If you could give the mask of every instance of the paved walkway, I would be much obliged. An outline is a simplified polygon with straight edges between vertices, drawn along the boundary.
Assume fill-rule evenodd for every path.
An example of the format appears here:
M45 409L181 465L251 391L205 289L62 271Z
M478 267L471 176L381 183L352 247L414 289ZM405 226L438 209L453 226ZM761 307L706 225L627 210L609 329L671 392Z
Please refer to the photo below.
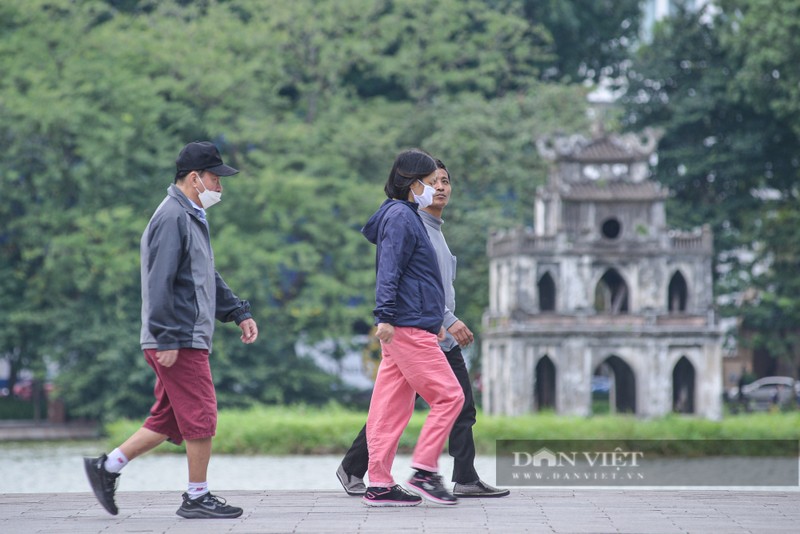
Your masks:
M462 499L457 506L448 507L425 504L411 508L366 508L357 498L349 497L340 491L228 491L219 493L233 504L244 507L244 516L234 520L186 520L174 515L181 499L177 492L118 492L117 501L121 511L117 517L108 515L89 493L40 494L0 494L0 533L182 533L386 533L403 532L451 533L493 532L508 533L536 532L567 533L755 533L800 532L800 491L663 490L545 489L512 489L512 496L498 499Z

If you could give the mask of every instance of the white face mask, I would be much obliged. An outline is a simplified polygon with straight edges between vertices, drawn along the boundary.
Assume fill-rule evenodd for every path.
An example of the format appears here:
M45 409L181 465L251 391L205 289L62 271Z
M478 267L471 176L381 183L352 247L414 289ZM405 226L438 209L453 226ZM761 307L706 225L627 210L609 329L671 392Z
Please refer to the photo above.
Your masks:
M418 204L420 208L426 208L432 204L435 191L434 187L424 183L420 180L417 180L422 184L424 188L422 195L418 195L412 191L413 196L415 200Z
M203 208L207 209L221 201L222 192L213 191L205 187L203 183L205 190L201 192L195 188L199 195L199 199ZM203 184L202 179L199 179L199 182Z

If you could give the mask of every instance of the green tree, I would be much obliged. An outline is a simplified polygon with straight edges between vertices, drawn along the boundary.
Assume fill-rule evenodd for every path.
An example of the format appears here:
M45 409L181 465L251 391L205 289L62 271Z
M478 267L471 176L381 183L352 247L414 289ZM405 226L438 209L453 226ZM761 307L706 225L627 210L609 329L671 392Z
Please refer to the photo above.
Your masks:
M665 134L660 144L656 178L669 187L673 194L668 204L669 217L677 227L690 228L709 223L714 231L719 262L732 264L722 269L732 276L724 278L722 288L734 288L741 273L737 255L729 253L741 247L749 248L754 241L755 221L759 216L763 201L754 192L766 186L769 166L782 166L786 161L786 150L793 139L783 124L775 122L773 117L759 113L736 96L733 83L740 62L722 42L721 28L726 20L722 15L708 20L703 13L685 11L656 28L653 43L641 50L628 74L630 85L625 101L628 109L627 123L632 129L654 124L664 129Z
M798 159L795 153L798 122L790 106L774 104L773 95L788 94L773 72L796 72L796 68L784 53L781 38L796 22L783 10L757 0L720 2L717 11L681 12L657 27L653 43L641 49L629 72L630 88L626 98L628 126L634 129L653 124L664 128L665 134L660 144L656 178L673 190L667 209L672 225L682 227L711 223L715 236L717 292L727 297L723 312L730 315L744 314L745 342L778 358L795 358L783 340L792 338L786 326L791 319L793 275L785 262L774 263L777 258L797 257L794 240L789 229L781 236L779 221L790 221L789 206L797 200ZM757 288L759 297L741 309L738 304L747 290ZM756 43L773 43L774 54ZM779 63L764 63L766 58Z
M722 4L729 15L728 36L726 43L741 61L741 67L736 73L736 86L740 97L759 112L779 118L792 126L795 136L800 136L800 70L793 52L800 44L800 1L792 0L776 3L765 0L726 0Z
M575 81L591 80L597 82L603 77L615 78L623 71L623 64L631 57L631 52L638 43L642 9L640 0L597 0L589 2L582 0L524 0L524 14L531 23L543 26L551 36L550 49L553 58L542 72L544 79Z
M347 393L341 384L295 353L296 340L335 339L341 354L354 333L373 321L374 251L358 231L383 198L382 187L396 152L409 146L423 146L449 163L458 185L448 236L461 259L458 284L459 308L477 331L486 297L484 237L490 230L527 221L530 195L546 174L532 143L537 135L583 124L582 89L539 84L536 80L548 60L546 31L524 20L518 5L474 0L437 2L303 1L264 4L245 0L190 2L36 0L0 4L0 53L5 71L0 83L0 135L5 150L0 182L5 194L0 213L0 351L17 369L30 368L43 376L48 362L60 365L59 389L73 415L89 417L139 416L149 403L152 375L139 352L139 236L173 178L175 153L189 140L212 139L241 174L226 180L224 202L209 213L217 268L240 297L250 300L262 334L256 345L242 346L235 326L219 326L212 356L221 405L244 405L254 402L321 402Z

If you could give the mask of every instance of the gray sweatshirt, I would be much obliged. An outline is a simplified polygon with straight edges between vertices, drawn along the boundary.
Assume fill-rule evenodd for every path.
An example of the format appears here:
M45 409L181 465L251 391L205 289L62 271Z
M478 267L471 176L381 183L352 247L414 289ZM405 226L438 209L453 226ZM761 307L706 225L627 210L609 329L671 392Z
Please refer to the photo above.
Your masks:
M445 310L443 326L446 330L458 320L454 313L455 309L455 293L453 283L455 279L457 262L456 256L452 255L441 230L444 221L421 209L418 212L423 222L436 253L444 288L445 300ZM459 345L448 331L446 337L440 344L443 351L449 351Z

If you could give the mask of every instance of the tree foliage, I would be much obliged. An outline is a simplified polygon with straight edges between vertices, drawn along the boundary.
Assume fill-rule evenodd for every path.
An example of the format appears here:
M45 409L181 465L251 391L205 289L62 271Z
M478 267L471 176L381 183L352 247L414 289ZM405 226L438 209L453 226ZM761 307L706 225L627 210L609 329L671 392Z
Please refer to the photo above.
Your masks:
M727 314L741 316L745 342L789 364L788 372L794 374L800 357L795 319L798 303L796 295L797 259L800 255L794 226L798 192L798 116L797 67L790 53L800 2L793 0L780 5L760 0L732 0L719 2L715 10L681 11L657 28L652 45L641 48L628 73L630 88L626 97L628 126L658 125L666 131L660 146L656 177L674 192L667 211L677 226L696 226L707 222L714 228L717 256L717 293L730 297L722 310Z
M642 3L638 0L596 0L589 2L582 0L524 0L524 15L532 22L546 27L551 38L548 48L553 58L541 72L546 79L580 81L587 80L596 82L603 78L617 78L630 57L631 51L637 43L641 17Z
M420 145L445 160L454 174L454 200L446 215L449 243L459 258L459 313L477 333L487 297L484 238L491 228L524 223L530 212L530 193L546 176L532 139L557 128L585 128L582 88L542 84L542 70L552 62L550 29L524 17L518 4L477 0L294 2L151 0L35 0L0 4L0 55L5 74L0 80L0 137L4 153L0 182L4 195L0 212L0 350L15 372L25 367L43 378L47 368L58 366L58 390L73 417L140 416L150 402L153 377L139 350L140 304L138 245L142 230L173 178L176 153L188 140L211 139L241 174L225 180L224 202L209 213L217 268L237 294L251 301L261 333L256 345L242 346L232 325L219 325L211 358L221 406L323 401L347 394L340 383L294 352L298 338L348 340L373 319L374 250L358 232L382 198L382 187L397 151Z

